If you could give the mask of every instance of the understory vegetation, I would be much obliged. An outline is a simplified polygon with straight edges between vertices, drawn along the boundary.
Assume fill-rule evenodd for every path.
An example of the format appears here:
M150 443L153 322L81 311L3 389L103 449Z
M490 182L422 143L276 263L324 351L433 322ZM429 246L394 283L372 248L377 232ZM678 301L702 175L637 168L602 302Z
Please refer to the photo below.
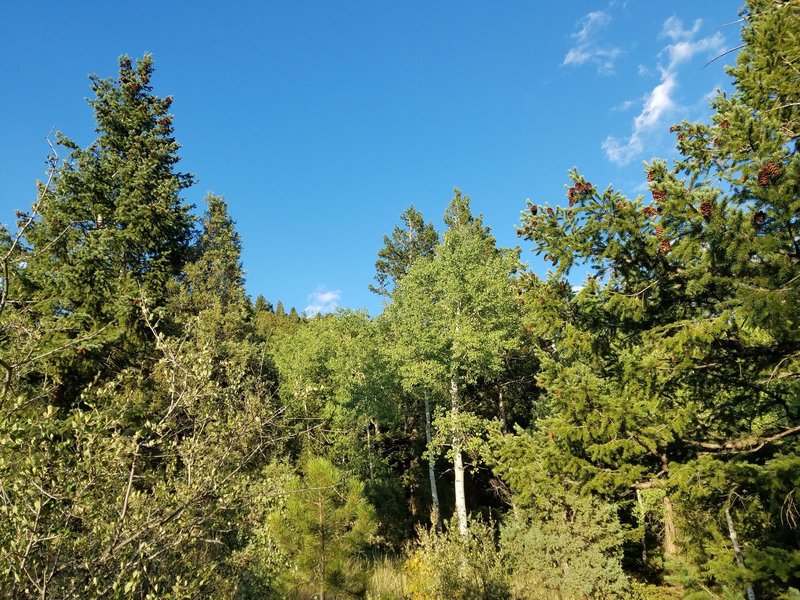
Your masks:
M209 195L202 218L180 196L194 181L179 169L169 98L154 95L152 58L120 58L117 78L91 80L97 139L86 148L59 134L34 203L0 237L0 596L10 598L368 598L373 599L800 598L800 255L800 6L796 1L749 0L742 14L743 46L730 73L735 92L715 95L710 122L674 124L679 159L646 163L642 177L648 197L629 198L572 170L565 201L520 206L520 248L502 248L458 189L445 210L441 232L411 206L384 240L371 289L386 299L379 317L350 309L311 317L245 294L240 240L223 198ZM547 273L533 273L521 262L521 250L543 254L553 265ZM590 272L580 284L570 278L577 266Z

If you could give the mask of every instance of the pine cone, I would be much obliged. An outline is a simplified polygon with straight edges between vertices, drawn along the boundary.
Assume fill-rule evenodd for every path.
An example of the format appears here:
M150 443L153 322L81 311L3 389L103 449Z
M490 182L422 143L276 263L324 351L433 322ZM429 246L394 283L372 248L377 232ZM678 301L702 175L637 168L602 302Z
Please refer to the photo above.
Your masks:
M547 214L550 216L552 216L554 213L553 209L549 207L546 210Z
M763 187L770 185L770 184L782 174L782 168L773 162L767 162L758 173L758 184Z
M577 200L576 195L576 191L575 187L570 187L566 195L569 201L569 206L572 207L575 203Z
M531 205L530 207L530 211L532 215L536 215L538 211L538 207L535 205Z
M719 138L715 138L713 141L713 145L714 147L718 147L721 145L721 141Z
M662 189L654 189L653 191L652 189L652 194L653 198L657 201L659 201L663 200L666 196L666 192Z
M654 229L656 237L660 239L663 237L664 229L662 225L657 225Z
M753 214L752 220L754 225L756 229L760 229L766 219L766 215L763 211L759 210Z
M642 211L645 216L652 217L657 215L658 211L655 207L649 206L642 208Z
M664 254L669 253L671 249L671 245L670 241L665 239L661 241L660 245L660 249Z
M700 212L705 219L710 219L712 212L712 206L710 202L704 201L700 206Z
M726 119L724 119L724 120L720 122L720 127L723 129L728 129L730 125L729 121Z
M669 130L672 134L681 130L681 126L676 124L677 125L672 125Z
M616 206L617 211L621 211L625 209L626 207L626 203L624 202L618 202Z
M655 179L655 173L652 171L648 171L646 177L647 181L650 182L654 181Z

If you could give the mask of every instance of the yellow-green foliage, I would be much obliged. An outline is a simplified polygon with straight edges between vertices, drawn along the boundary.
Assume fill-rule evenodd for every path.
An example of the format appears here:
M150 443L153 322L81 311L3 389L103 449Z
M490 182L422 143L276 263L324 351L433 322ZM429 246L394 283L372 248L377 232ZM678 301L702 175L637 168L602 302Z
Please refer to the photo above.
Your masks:
M411 600L437 600L441 599L464 600L495 600L509 597L509 574L502 555L495 542L493 524L473 521L466 536L460 536L457 526L453 524L442 533L419 530L419 541L409 554L404 567L407 578L406 593Z

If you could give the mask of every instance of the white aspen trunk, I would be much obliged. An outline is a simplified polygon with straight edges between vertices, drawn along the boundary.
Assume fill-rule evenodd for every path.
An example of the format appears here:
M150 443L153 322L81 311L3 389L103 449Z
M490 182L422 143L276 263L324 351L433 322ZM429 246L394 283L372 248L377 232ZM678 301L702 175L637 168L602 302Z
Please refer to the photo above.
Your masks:
M367 439L368 461L369 472L370 482L374 482L373 464L372 455L371 435L370 428L371 422L368 420L366 429Z
M737 564L744 569L744 562L743 557L739 543L737 534L730 511L730 506L726 504L725 511L726 519L729 531L729 536L732 542ZM746 592L748 600L757 600L752 586L748 584Z
M506 416L505 405L502 387L501 385L498 385L498 391L499 405L498 403L499 410L499 414L501 421L501 431L504 433L508 433L507 421Z
M454 469L455 493L455 504L459 530L462 536L467 536L467 513L465 496L464 473L464 468L459 435L458 431L454 429L452 446ZM456 374L454 372L451 376L450 388L451 400L451 415L453 419L453 424L457 424L460 407L460 403L458 383Z
M425 414L425 429L428 454L428 471L430 483L432 508L431 513L431 522L437 532L441 529L441 514L435 472L435 465L432 453L432 435L431 416L430 401L426 397L424 402Z

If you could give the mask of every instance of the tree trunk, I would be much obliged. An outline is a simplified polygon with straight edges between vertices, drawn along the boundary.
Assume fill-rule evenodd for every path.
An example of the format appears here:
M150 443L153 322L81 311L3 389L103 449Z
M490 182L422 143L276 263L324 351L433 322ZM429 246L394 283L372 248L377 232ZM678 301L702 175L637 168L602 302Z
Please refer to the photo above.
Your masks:
M457 377L454 372L451 376L450 388L451 400L452 404L451 409L451 414L454 426L452 447L454 467L455 495L455 499L456 513L460 532L462 536L467 536L467 513L465 496L464 473L464 468L459 433L456 427L458 421L460 406L460 401Z
M725 510L725 514L729 532L729 536L732 542L737 564L743 568L745 567L743 557L739 543L737 534L730 511L730 505L726 503ZM748 600L756 600L756 599L752 585L748 585L746 591Z
M426 397L424 401L425 415L425 428L428 456L428 471L430 483L432 508L431 513L431 522L436 531L440 531L441 527L441 514L435 472L435 462L433 457L432 442L431 409L429 399Z
M370 483L374 482L373 462L372 457L372 452L371 435L370 428L371 422L368 420L366 429L367 439L368 462Z
M664 521L663 551L666 556L674 556L678 554L677 543L677 532L675 522L674 507L668 495L665 495L663 499Z
M508 433L507 421L506 414L504 398L503 393L502 386L498 385L498 401L499 414L501 421L501 430L504 434Z
M636 496L639 509L639 518L641 522L642 534L641 540L642 548L642 560L644 565L646 565L648 560L647 551L646 536L647 532L646 521L647 516L645 511L644 504L640 489L636 489Z

